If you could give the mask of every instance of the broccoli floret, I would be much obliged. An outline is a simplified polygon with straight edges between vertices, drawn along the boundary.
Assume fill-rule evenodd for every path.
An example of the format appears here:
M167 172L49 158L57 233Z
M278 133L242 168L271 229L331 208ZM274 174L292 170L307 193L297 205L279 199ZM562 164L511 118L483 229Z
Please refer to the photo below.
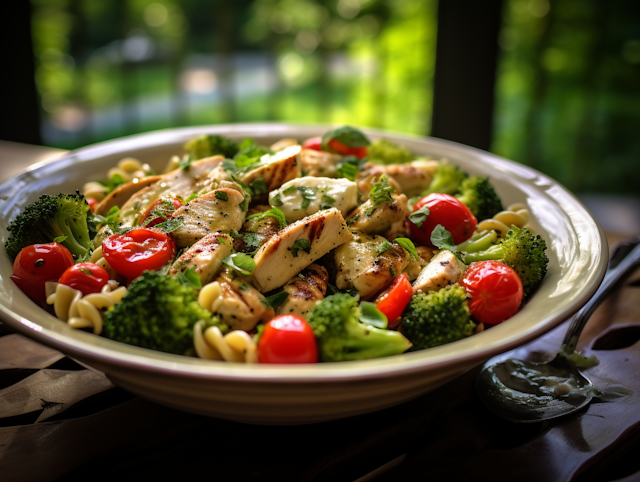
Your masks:
M186 152L192 160L200 159L211 156L220 154L229 159L233 158L239 151L239 145L224 136L214 135L201 135L192 139L185 144L184 148Z
M5 249L10 258L15 258L24 247L35 244L43 244L53 242L56 238L67 237L59 242L66 247L76 258L85 256L92 248L87 218L90 211L89 205L83 195L78 193L74 194L43 195L36 201L25 208L6 229L11 233L5 244Z
M528 298L541 283L547 271L548 259L546 255L546 244L544 240L527 228L519 228L513 225L499 243L485 250L471 253L464 254L463 260L467 265L474 261L491 260L497 260L509 266L516 271L523 285L524 299Z
M441 289L427 293L418 293L412 297L403 314L401 323L402 331L413 344L413 350L419 350L438 346L465 338L473 334L476 326L473 322L467 304L467 295L465 289L457 283Z
M467 178L467 174L462 171L456 166L443 162L439 164L432 181L427 190L423 191L421 195L423 197L433 193L441 193L453 195L458 192L463 181Z
M307 315L307 319L317 338L321 362L330 362L369 359L399 354L410 348L411 344L400 332L378 328L360 322L361 313L358 304L358 299L346 293L336 293L325 298L314 307Z
M193 355L193 327L200 320L205 320L205 328L216 324L224 334L229 328L198 303L193 287L183 283L173 277L163 275L155 271L146 271L128 287L128 293L106 313L104 319L104 335L108 338L128 344L159 351L183 355Z
M411 162L414 158L414 156L408 148L399 145L386 139L377 140L367 147L367 157L370 162L378 164L398 164Z
M495 190L487 178L472 176L462 181L459 191L454 196L469 208L473 214L479 221L493 217L493 216L504 209L501 201Z

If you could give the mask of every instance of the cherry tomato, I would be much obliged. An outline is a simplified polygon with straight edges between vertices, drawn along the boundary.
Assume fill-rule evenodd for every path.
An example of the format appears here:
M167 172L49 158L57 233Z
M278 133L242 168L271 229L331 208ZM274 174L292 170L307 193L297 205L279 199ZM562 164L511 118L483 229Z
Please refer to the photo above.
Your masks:
M125 234L114 234L105 239L102 244L103 255L109 264L117 273L130 279L138 277L146 270L158 270L169 262L174 256L176 251L175 242L168 236L158 230L146 228L137 228Z
M309 324L299 315L278 315L268 322L258 343L258 355L261 363L277 363L281 364L302 363L316 363L318 359L317 347L315 336Z
M148 208L142 216L140 222L141 226L148 218L152 218L146 225L145 227L152 227L163 222L172 217L175 210L182 206L181 200L177 198L173 198L171 199L158 199Z
M381 312L387 316L389 329L398 325L400 321L400 316L411 299L413 292L411 284L406 273L395 278L391 286L377 297L375 301L377 307Z
M308 139L303 142L302 147L302 148L315 150L320 151L322 150L322 137L320 136L316 136L318 137L313 137Z
M18 286L25 293L31 298L38 301L44 302L46 298L45 285L46 281L57 281L67 268L74 265L73 257L68 249L59 243L53 242L45 244L37 244L25 247L19 253L14 262L13 273L10 277Z
M466 271L461 284L467 291L471 297L469 308L474 319L487 324L497 324L513 316L520 306L523 296L523 287L520 279L515 271L508 266L496 261L481 261L472 263Z
M91 197L85 197L86 200L89 205L91 213L95 211L95 207L97 203L96 199Z
M59 279L59 283L63 284L80 291L85 295L93 293L99 293L109 280L109 275L105 269L93 263L84 262L78 263L66 269Z
M329 148L338 153L344 155L354 155L360 159L364 158L367 154L367 147L351 147L347 146L336 139L331 139L327 144Z
M477 219L465 205L451 195L438 193L434 193L427 196L414 205L413 211L416 211L424 206L428 208L430 212L425 221L420 227L409 221L410 236L414 239L428 246L433 246L430 239L432 231L439 224L445 228L452 234L453 240L456 245L461 243L471 237L477 225Z

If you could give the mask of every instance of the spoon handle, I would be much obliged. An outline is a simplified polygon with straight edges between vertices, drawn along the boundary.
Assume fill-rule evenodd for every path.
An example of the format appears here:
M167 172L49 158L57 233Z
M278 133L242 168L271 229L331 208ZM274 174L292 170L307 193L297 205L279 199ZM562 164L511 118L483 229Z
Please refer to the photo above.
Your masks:
M624 242L626 249L633 247L625 257L613 268L609 268L599 288L595 294L575 315L563 340L563 345L565 345L570 352L574 351L581 333L587 322L595 310L601 303L636 266L640 265L640 237L637 237Z

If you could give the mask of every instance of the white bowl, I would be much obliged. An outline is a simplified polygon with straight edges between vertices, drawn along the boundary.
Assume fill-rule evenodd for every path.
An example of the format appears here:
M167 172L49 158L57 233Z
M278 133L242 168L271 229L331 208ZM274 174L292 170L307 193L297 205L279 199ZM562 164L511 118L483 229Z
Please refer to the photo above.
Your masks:
M427 393L495 355L528 342L551 329L574 313L594 294L606 271L608 248L603 231L581 202L563 186L537 171L482 151L447 141L364 129L371 138L385 137L407 146L415 153L447 158L467 172L490 177L504 203L526 202L533 217L533 227L548 243L549 270L540 288L517 314L507 321L472 337L436 348L375 360L296 366L248 365L203 360L147 350L72 329L31 302L10 279L13 264L5 253L0 254L0 317L14 329L105 373L114 383L140 396L168 406L200 414L251 423L272 424L297 424L327 421L375 411L396 405ZM73 151L59 161L35 167L0 186L0 234L3 243L8 237L6 226L24 206L34 201L43 193L73 192L89 180L105 178L108 169L124 156L132 156L161 170L172 154L181 154L184 142L200 133L221 134L236 139L250 137L265 145L284 137L303 139L325 133L332 126L308 126L277 124L238 124L165 130L113 140Z

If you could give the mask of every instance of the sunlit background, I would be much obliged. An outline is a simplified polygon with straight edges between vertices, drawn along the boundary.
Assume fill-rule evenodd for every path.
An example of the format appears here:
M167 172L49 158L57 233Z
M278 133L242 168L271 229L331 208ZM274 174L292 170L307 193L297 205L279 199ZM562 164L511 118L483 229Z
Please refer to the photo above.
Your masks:
M41 132L44 144L68 149L124 135L175 126L268 121L348 123L423 135L430 135L436 46L438 1L432 0L247 0L226 1L192 0L32 0L32 31L36 61L36 80L42 114ZM504 0L503 5L492 151L543 171L578 192L638 194L640 178L640 3L631 1L567 0Z

